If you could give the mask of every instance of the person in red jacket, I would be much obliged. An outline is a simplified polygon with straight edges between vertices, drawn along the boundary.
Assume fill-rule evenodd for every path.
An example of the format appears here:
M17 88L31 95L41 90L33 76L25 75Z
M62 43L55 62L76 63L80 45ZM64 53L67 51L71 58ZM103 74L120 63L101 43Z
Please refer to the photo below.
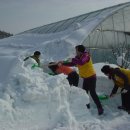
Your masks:
M90 94L96 105L98 110L98 114L101 115L102 115L104 111L102 107L101 103L96 93L96 73L94 69L92 61L89 53L88 53L83 45L78 45L75 47L76 53L76 54L75 58L72 58L70 63L64 63L61 61L62 64L68 66L75 66L75 64L78 68L79 72L79 75L82 79L83 77L83 85L82 87L87 93L90 92ZM87 104L87 107L90 108L90 104Z
M69 67L53 62L50 62L48 66L56 76L56 74L61 74L62 73L66 75L67 75L67 79L71 87L72 85L77 87L78 86L79 76L76 71Z

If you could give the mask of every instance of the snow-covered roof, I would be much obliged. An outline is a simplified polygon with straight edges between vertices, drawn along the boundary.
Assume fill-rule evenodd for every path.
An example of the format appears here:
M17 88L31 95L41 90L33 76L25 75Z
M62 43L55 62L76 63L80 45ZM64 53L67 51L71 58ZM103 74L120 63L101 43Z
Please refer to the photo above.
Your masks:
M118 51L119 49L116 48L121 48L125 46L125 51L128 47L129 50L130 42L130 25L129 27L130 19L130 2L127 3L118 5L107 8L93 12L85 14L72 18L54 23L46 25L33 29L24 32L9 38L5 39L0 42L2 47L3 46L14 46L15 48L19 48L19 47L27 49L32 49L32 51L37 50L41 50L39 51L44 52L44 56L47 57L53 61L54 60L60 60L66 58L71 57L75 55L75 52L74 47L79 44L82 44L86 46L90 53L94 62L95 63L99 62L103 62L116 63L115 58L112 53L113 48L114 49ZM128 50L128 54L129 56L129 52ZM127 60L130 61L130 59ZM127 52L126 50L125 53ZM50 54L51 51L51 56ZM60 51L60 56L59 54Z
M72 26L80 27L80 24L86 24L86 23L90 24L91 22L92 21L96 19L97 20L96 22L97 26L98 24L109 16L112 15L119 10L123 8L125 8L129 6L130 6L130 2L123 4L121 4L107 8L92 12L88 13L78 16L64 20L49 24L42 26L26 31L24 32L38 33L42 34L49 33L54 33L66 30L70 28L72 28ZM93 27L92 27L93 29L95 28Z
M88 13L75 17L64 20L54 23L46 25L29 30L24 32L25 33L47 34L57 34L61 36L62 33L64 32L68 33L67 34L66 40L69 41L70 39L76 44L83 44L89 42L89 45L86 44L86 46L96 47L95 46L95 41L97 44L97 38L92 44L88 36L91 36L92 33L92 39L94 39L95 37L98 37L100 31L104 32L104 34L107 33L107 36L112 34L113 36L113 30L114 32L129 34L130 30L130 26L129 25L130 21L129 17L130 11L130 2L126 2L128 3L121 4L114 6L106 8L96 11L89 13ZM99 36L100 45L101 46L103 47L105 45L101 45L101 41L103 36ZM106 38L109 39L115 39L117 42L117 35L116 33L114 37L115 38ZM93 38L93 34L94 35L94 38ZM105 46L106 48L106 43ZM95 33L96 31L96 35Z

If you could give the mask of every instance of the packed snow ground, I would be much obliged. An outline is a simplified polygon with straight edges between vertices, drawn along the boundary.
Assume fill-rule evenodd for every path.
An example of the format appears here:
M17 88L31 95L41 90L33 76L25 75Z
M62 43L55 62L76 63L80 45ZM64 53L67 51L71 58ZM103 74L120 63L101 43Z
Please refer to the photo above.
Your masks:
M0 100L0 130L124 130L130 130L130 115L123 111L118 111L117 106L121 103L119 93L115 97L107 100L103 100L102 102L105 112L103 116L98 116L96 107L92 100L81 87L70 87L67 80L65 75L61 74L56 76L51 76L46 73L50 70L47 67L31 69L29 65L25 67L23 60L25 57L31 55L36 50L42 51L41 62L45 64L51 61L55 61L64 60L70 57L74 56L75 52L74 48L75 44L71 40L60 44L60 39L57 39L56 34L53 38L48 35L41 35L28 34L24 35L19 35L11 37L6 39L0 40ZM100 94L104 93L106 94L110 94L113 84L101 73L100 68L106 63L98 63L94 65L98 76L97 83L97 92ZM91 102L91 108L89 111L86 107L86 104Z

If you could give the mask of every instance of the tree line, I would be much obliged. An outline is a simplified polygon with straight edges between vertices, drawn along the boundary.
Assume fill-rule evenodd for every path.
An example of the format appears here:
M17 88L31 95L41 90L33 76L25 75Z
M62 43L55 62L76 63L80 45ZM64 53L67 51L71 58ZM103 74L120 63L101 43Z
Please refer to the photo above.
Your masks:
M13 34L3 31L0 30L0 39L2 39L8 37L13 36Z

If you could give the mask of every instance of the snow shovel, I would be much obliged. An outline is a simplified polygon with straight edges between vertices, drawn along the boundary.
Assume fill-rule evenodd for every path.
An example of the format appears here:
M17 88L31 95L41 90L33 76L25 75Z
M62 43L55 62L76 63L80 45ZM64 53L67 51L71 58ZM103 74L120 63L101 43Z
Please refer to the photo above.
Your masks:
M105 100L109 99L109 96L104 94L99 94L101 95L98 95L99 100Z
M40 67L36 64L33 64L31 67L31 69L35 69L36 67Z

